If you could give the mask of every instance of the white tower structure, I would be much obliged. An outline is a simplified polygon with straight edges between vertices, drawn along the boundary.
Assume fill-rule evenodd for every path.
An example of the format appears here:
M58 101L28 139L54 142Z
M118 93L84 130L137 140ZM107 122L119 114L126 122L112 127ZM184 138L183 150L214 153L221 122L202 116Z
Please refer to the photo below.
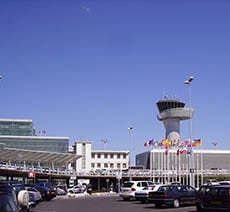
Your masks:
M194 111L194 109L190 108L185 108L185 103L181 101L172 99L164 98L166 99L160 100L156 103L159 111L160 112L157 116L157 117L159 121L163 121L166 131L165 138L171 141L174 141L180 139L180 121L183 120L191 119L193 115Z

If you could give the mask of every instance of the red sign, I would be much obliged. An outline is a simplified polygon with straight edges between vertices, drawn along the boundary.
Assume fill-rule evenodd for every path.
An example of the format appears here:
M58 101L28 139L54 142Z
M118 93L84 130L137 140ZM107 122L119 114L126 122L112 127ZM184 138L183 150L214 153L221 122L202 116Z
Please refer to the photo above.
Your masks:
M35 172L31 171L29 171L28 174L28 178L35 178Z

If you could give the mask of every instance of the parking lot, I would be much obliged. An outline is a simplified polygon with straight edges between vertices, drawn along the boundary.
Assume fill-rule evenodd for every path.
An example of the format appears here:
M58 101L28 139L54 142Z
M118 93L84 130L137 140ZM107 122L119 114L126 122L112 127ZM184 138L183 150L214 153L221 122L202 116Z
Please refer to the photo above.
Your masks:
M121 200L118 196L89 196L85 197L65 199L54 199L48 202L41 202L36 208L32 209L32 212L74 212L78 211L83 212L139 212L157 212L159 211L164 212L169 211L176 212L174 211L181 212L194 212L197 210L194 206L175 208L165 208L163 207L159 209L155 208L153 204L142 204L136 201L125 201Z

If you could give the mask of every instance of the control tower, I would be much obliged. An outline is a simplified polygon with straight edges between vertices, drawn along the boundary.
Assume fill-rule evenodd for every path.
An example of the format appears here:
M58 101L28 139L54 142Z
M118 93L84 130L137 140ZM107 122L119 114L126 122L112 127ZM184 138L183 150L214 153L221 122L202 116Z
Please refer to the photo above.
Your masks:
M165 136L168 140L172 141L180 139L180 121L183 120L187 120L192 118L194 111L194 109L190 108L185 108L185 103L181 101L172 99L168 99L166 98L162 100L160 100L156 103L159 111L160 112L157 116L158 121L163 121L166 130L166 134Z

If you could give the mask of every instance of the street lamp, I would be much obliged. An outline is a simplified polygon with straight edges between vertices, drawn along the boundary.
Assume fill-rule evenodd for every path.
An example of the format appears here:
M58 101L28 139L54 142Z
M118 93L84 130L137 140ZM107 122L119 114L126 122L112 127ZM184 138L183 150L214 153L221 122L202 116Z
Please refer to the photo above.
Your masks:
M190 185L194 187L195 186L194 171L194 163L193 165L194 159L193 161L194 157L192 146L192 117L191 112L192 108L191 107L192 103L191 90L191 82L193 81L194 77L192 76L190 76L189 79L184 82L187 86L188 84L189 98L189 111L190 115L189 128L189 133L191 149L191 153L189 154L191 154L189 158L190 170L189 169L190 173Z

